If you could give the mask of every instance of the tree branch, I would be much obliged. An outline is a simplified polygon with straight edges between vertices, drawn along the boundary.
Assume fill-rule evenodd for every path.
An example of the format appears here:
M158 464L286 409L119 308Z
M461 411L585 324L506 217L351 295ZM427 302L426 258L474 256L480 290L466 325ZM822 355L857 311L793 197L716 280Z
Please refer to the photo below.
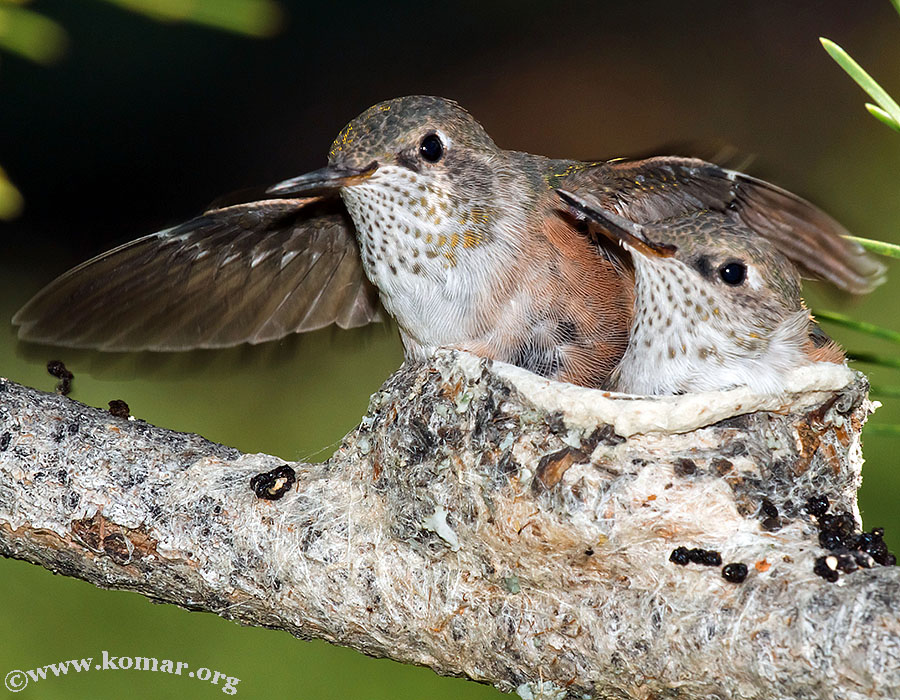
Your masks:
M158 600L341 645L489 683L522 696L621 698L883 698L900 696L900 578L895 567L862 568L850 574L825 571L837 584L813 573L815 559L827 553L818 545L819 527L802 506L810 496L825 495L834 513L845 509L859 522L855 493L860 483L860 430L870 408L863 376L830 364L797 371L783 396L755 396L742 389L713 394L637 399L548 382L520 369L443 351L429 365L403 366L373 397L367 415L325 464L291 464L296 482L285 468L253 484L265 497L287 491L278 501L261 498L250 487L251 477L285 465L276 457L244 453L0 380L0 552L103 587L133 590ZM678 546L716 551L725 563L746 563L750 573L742 584L726 581L718 566L672 564L670 554Z

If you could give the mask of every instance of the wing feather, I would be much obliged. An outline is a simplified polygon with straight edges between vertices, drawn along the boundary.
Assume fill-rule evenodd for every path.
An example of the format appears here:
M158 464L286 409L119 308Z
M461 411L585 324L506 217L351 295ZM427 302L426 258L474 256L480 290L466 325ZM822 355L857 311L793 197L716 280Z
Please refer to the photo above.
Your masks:
M83 263L54 280L26 304L13 318L21 339L55 345L118 351L152 350L171 351L259 343L337 323L343 329L382 320L377 291L364 276L352 225L338 200L312 199L268 199L213 209L184 224L132 241Z
M666 156L634 161L615 161L593 164L559 178L552 184L592 200L600 206L641 224L651 223L703 210L732 211L756 232L770 240L807 275L825 279L839 288L852 293L866 293L884 281L884 266L865 252L858 244L845 238L848 232L835 220L807 201L776 186L750 176L697 159Z

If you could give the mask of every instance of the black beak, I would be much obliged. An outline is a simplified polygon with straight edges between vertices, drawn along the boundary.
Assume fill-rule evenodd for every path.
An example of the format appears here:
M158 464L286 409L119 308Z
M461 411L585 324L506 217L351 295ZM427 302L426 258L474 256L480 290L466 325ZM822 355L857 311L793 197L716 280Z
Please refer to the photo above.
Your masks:
M360 168L349 168L330 166L293 178L277 183L266 190L267 194L298 196L312 196L335 193L340 188L360 183L372 175L378 169L378 163L374 161L367 166Z
M648 238L643 227L614 213L591 204L589 201L573 193L560 189L555 189L556 194L574 209L588 219L599 225L602 231L612 240L616 242L627 244L634 250L646 256L657 257L671 257L677 249L672 245L654 242Z

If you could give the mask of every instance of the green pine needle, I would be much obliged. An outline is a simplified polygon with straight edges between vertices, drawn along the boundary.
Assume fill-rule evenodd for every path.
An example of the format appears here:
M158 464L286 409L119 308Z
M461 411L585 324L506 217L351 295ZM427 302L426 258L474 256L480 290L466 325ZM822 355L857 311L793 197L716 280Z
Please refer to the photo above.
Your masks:
M817 320L830 322L857 331L876 337L888 340L892 342L900 344L900 332L864 321L860 321L840 313L824 310L813 311Z
M866 103L865 106L871 115L883 123L890 128L900 132L900 123L893 119L890 114L889 114L876 105L870 103Z
M837 44L826 38L820 38L820 42L825 50L874 101L879 108L895 123L900 124L900 107L876 81ZM878 118L883 121L880 116Z
M900 258L900 245L893 244L881 241L851 236L844 236L849 240L855 241L870 251L887 257Z
M889 368L900 369L900 357L893 357L866 352L858 352L848 351L847 356L849 361L876 365Z

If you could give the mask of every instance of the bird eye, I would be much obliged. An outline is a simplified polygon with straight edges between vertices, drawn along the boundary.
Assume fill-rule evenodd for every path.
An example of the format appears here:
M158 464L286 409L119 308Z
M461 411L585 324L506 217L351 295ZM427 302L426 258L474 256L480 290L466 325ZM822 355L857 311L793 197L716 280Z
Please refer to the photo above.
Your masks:
M436 134L432 133L425 136L421 142L419 148L419 153L423 159L430 163L434 163L438 161L442 158L444 151L444 147L442 141Z
M727 263L721 266L718 271L720 277L726 284L734 286L740 285L746 278L747 269L743 263L734 261Z

